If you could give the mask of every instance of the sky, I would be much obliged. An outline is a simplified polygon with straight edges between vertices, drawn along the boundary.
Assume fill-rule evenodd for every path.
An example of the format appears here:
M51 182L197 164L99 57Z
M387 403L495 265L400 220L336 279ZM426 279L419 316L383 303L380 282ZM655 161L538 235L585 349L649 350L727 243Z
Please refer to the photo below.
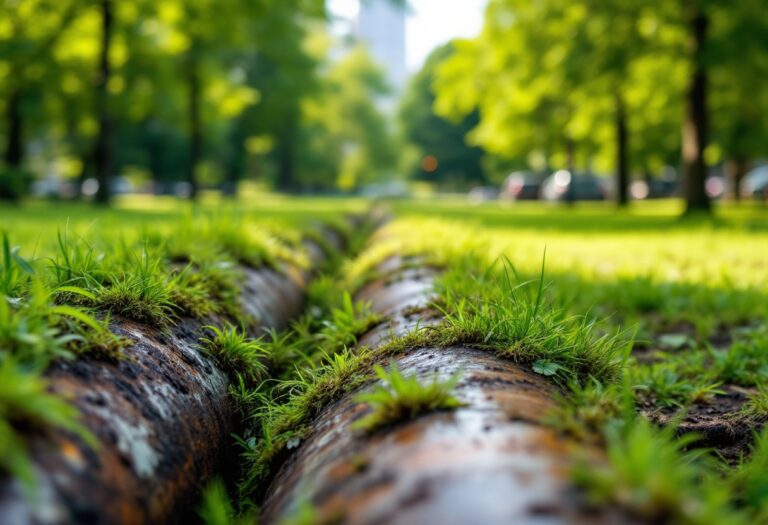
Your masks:
M406 30L406 57L408 70L412 72L417 71L434 48L455 37L472 37L479 33L482 26L483 14L487 0L408 0L409 8ZM329 4L332 12L344 18L354 18L358 8L358 0L330 0Z

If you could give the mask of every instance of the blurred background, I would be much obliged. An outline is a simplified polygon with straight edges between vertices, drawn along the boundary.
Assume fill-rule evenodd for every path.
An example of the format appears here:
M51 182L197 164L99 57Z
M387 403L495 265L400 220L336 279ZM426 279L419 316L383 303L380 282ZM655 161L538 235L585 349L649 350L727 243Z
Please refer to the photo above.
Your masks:
M714 200L768 199L768 0L361 0L0 0L0 200L13 203L24 199L81 200L108 203L119 197L164 195L193 200L208 194L246 198L258 191L395 198L457 193L473 202L535 200L569 203L582 200L610 200L621 206L634 199L680 198L686 211L709 211Z

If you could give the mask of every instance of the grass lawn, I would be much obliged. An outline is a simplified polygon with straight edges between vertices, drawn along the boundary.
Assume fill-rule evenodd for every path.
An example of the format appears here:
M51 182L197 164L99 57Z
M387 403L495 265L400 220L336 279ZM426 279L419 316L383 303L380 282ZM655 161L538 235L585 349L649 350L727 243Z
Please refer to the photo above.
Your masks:
M539 203L469 205L458 200L424 203L402 202L393 205L396 217L407 219L441 219L460 222L462 226L472 228L487 245L491 258L505 254L522 273L532 275L538 272L546 249L546 272L551 292L576 313L592 313L625 324L640 322L642 328L664 330L691 324L696 329L695 336L706 338L721 328L758 323L766 319L768 286L768 208L747 204L738 207L722 205L715 220L680 220L680 205L672 201L635 203L628 211L617 212L610 203L580 204L572 208L547 206Z
M26 250L48 245L56 240L56 232L66 230L87 237L98 236L107 231L110 236L121 235L133 236L143 232L166 233L197 216L220 217L230 222L234 221L253 224L265 224L280 228L303 227L312 222L321 222L325 220L338 220L344 213L361 212L368 208L362 199L313 198L292 198L271 194L253 193L234 202L214 195L204 195L199 205L195 206L171 197L156 197L134 196L119 197L111 208L102 209L89 204L36 201L27 202L22 206L3 205L0 209L0 231L5 231L11 236L13 244L23 246Z

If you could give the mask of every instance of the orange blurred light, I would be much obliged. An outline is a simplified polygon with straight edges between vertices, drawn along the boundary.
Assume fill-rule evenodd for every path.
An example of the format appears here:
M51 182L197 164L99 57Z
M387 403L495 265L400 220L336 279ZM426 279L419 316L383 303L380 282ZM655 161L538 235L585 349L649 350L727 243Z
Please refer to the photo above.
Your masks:
M425 172L433 172L437 170L438 166L438 161L436 157L432 155L428 155L423 158L421 163L422 167Z

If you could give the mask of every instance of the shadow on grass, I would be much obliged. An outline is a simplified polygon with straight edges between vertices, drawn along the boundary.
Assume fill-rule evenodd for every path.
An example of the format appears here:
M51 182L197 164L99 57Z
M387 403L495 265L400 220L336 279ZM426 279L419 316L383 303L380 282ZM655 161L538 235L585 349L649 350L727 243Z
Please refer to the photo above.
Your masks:
M519 228L580 233L662 231L671 229L724 228L739 228L751 231L768 231L768 207L759 203L718 203L713 217L702 215L682 216L682 202L675 200L668 200L634 203L625 210L618 210L613 203L606 202L592 203L584 202L571 205L536 202L507 203L503 202L490 202L473 205L468 204L466 200L455 198L420 201L395 201L392 206L396 216L426 216L453 220L478 222L484 226L494 228Z

